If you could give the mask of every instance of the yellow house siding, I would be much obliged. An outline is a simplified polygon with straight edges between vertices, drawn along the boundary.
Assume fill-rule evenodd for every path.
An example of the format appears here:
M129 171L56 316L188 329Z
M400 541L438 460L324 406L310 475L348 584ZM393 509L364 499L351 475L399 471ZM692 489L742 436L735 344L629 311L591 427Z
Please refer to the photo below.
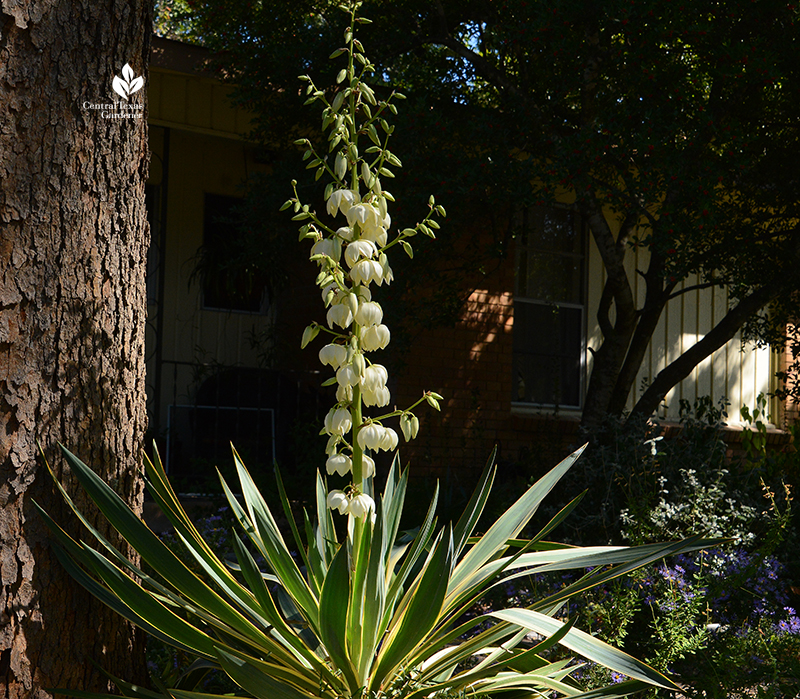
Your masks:
M194 79L186 79L185 86L185 103L186 113L185 118L187 123L192 126L207 128L212 128L212 86L209 81Z
M203 309L202 292L198 281L191 278L197 253L203 242L204 195L208 193L241 197L240 183L245 180L247 172L257 168L252 155L244 143L179 129L171 129L169 140L169 176L166 247L160 263L166 266L163 305L163 331L161 339L162 383L160 394L160 415L166 416L170 404L191 404L203 378L217 366L258 366L258 355L247 340L251 332L264 333L271 324L271 315ZM151 146L156 160L165 158L161 128L151 128Z
M775 361L768 347L757 348L752 342L743 347L738 335L695 367L690 375L670 391L658 413L659 418L671 421L679 418L680 401L685 400L692 404L700 397L709 396L715 404L724 399L728 399L728 423L742 423L740 408L745 405L752 409L759 394L766 394L774 388ZM670 301L662 314L637 376L627 407L631 409L642 390L663 368L704 337L726 314L729 300L726 289L691 289ZM592 372L592 350L600 346L603 338L596 318L605 277L605 272L599 252L590 235L587 274L587 377ZM640 309L644 303L646 290L644 279L635 270L646 270L649 256L646 248L637 246L628 257L625 264L634 297ZM680 286L681 291L702 282L695 276L690 276ZM771 406L777 420L777 404Z
M148 118L150 124L197 132L222 138L242 139L251 129L251 117L247 112L231 104L229 98L230 87L203 75L189 75L160 68L151 68L148 86L149 113Z

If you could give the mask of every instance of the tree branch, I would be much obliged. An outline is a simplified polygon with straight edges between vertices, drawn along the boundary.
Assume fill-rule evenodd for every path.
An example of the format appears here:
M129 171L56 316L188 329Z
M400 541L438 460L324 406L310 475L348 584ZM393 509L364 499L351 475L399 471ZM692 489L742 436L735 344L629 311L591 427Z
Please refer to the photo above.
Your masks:
M438 43L450 49L459 56L467 61L489 82L499 86L505 91L521 101L529 110L537 115L539 125L545 124L541 111L535 103L530 100L530 96L524 92L503 72L494 67L489 61L479 54L466 47L453 36L448 27L446 13L440 0L436 0L436 14L439 21L439 33L431 38L432 43Z
M713 281L692 285L684 288L669 295L667 301L677 298L684 294L692 291L696 291L714 287L722 286L722 283L718 281Z

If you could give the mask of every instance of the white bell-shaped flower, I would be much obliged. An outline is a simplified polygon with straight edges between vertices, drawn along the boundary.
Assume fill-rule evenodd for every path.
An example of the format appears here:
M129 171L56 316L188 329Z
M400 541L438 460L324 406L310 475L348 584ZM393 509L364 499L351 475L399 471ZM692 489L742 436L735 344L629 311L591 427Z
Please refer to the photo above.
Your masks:
M337 262L340 260L342 248L341 240L337 238L322 238L313 245L311 251L310 255L322 254L326 255Z
M351 242L355 237L355 232L349 225L344 227L340 227L336 232L336 236L342 240L346 242Z
M392 451L396 449L398 445L398 434L391 428L384 428L384 432L381 443L380 449L387 451Z
M345 493L340 490L331 490L327 496L327 506L333 510L339 509L340 514L347 514L350 502Z
M338 384L337 387L336 396L337 402L342 403L351 403L353 398L352 385L346 384L348 385Z
M388 285L393 281L394 277L393 272L390 266L389 267L388 259L384 253L381 256L380 262L382 269L382 281Z
M350 472L352 468L352 461L347 455L339 453L329 457L326 462L326 470L329 475L336 473L341 476L343 476Z
M346 408L333 408L326 416L324 420L325 431L331 435L343 435L349 432L352 425L350 413Z
M375 463L373 459L366 454L362 454L362 478L369 478L375 475Z
M372 296L371 291L367 286L355 286L354 290L359 298L360 303L367 302L372 300Z
M352 312L348 306L343 304L335 304L330 307L327 313L327 318L328 326L332 329L336 325L337 325L344 329L351 325L353 318Z
M369 240L375 243L378 247L383 248L387 242L388 236L386 228L381 226L376 226L362 231L362 239Z
M385 349L390 340L390 331L386 325L381 324L367 327L362 330L360 341L361 348L365 351L374 351L378 349Z
M378 261L363 259L355 264L350 271L350 279L357 284L367 285L374 281L380 286L383 282L383 276L384 272L382 267Z
M332 344L327 344L319 351L319 358L322 364L331 366L333 369L337 369L343 365L347 359L347 348L342 345Z
M389 404L391 398L390 393L385 384L388 379L388 372L382 365L374 364L366 368L361 378L361 384L362 390L361 394L363 403L368 407L375 406L383 407Z
M341 386L354 386L360 383L360 376L358 372L351 364L344 365L339 368L336 373L336 377L337 383Z
M366 386L372 386L379 387L385 385L388 380L388 371L383 365L377 364L372 364L365 369L364 376L361 383Z
M357 442L362 449L376 450L380 448L381 441L383 437L383 427L375 423L363 424L359 430L357 436Z
M345 259L349 267L353 267L361 258L369 259L377 254L377 248L374 242L370 240L355 240L347 245L345 252Z
M352 190L340 189L333 192L329 198L326 205L327 211L330 216L335 216L339 210L345 216L353 205L360 201L359 196Z
M381 306L375 302L364 302L359 305L355 318L356 322L362 326L373 326L381 323L383 316L383 312Z
M352 498L350 501L348 509L348 513L357 518L365 518L369 515L374 519L375 513L375 502L369 495L362 493Z
M361 398L365 406L370 407L374 406L381 407L387 406L391 400L391 395L389 389L385 386L381 386L372 389L362 388Z
M360 203L350 207L345 213L349 227L355 227L357 224L362 231L369 230L379 225L379 221L377 213L374 207L369 204Z
M359 430L357 436L357 442L362 449L377 450L383 450L388 451L397 448L398 438L396 432L390 428L386 428L375 423L369 423L362 426Z

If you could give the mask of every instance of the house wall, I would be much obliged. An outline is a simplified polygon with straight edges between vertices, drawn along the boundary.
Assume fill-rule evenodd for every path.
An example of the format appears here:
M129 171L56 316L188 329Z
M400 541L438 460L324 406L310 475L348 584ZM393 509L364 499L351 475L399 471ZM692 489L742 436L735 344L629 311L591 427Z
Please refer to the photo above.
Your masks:
M417 412L421 425L419 439L401 448L404 460L439 476L482 467L495 444L505 468L520 468L528 473L551 466L580 444L578 429L580 412L512 405L512 383L514 255L509 255L496 273L484 279L481 287L473 291L456 326L423 331L411 344L405 368L398 377L392 403L402 408L414 402L425 388L444 395L441 414L423 405ZM735 338L704 361L668 395L656 416L666 424L678 422L681 399L693 404L698 397L709 396L715 402L728 399L728 424L741 424L740 405L755 406L757 396L772 389L774 358L768 348L756 348ZM629 401L631 408L641 385L698 340L724 315L728 300L724 290L692 290L670 302L653 337ZM586 381L592 369L592 349L599 347L602 337L595 318L605 273L596 247L591 240L587 252ZM645 251L639 249L629 263L636 298L643 303L644 286L634 268L646 265ZM694 286L698 280L689 278L682 288Z
M149 117L152 158L149 182L163 194L155 218L155 244L149 271L148 390L154 436L166 436L170 405L193 405L201 382L220 366L258 367L260 349L252 345L249 337L274 333L286 349L279 354L281 367L316 382L309 370L320 371L313 351L298 352L300 337L312 315L324 318L311 264L297 268L297 288L279 298L266 315L202 309L200 286L192 279L193 261L202 242L204 193L239 196L241 183L260 166L243 139L249 128L249 116L227 102L227 87L194 69L203 59L202 51L157 39L148 83ZM578 412L512 405L512 387L514 255L510 253L499 269L476 284L456 325L420 332L411 343L404 370L392 374L393 403L402 408L416 401L425 388L445 395L440 414L422 405L417 412L422 424L419 438L401 449L404 461L437 475L480 468L496 444L503 467L547 468L578 444ZM692 403L699 396L730 400L730 422L740 422L739 406L753 406L758 393L769 391L774 361L767 349L743 348L736 338L699 365L689 377L671 391L658 414L665 422L678 420L680 399ZM724 313L728 299L722 290L696 290L671 302L658 326L628 405L632 406L640 386L703 335ZM593 350L602 340L595 318L604 274L598 251L591 241L587 247L586 379L591 371ZM635 270L646 265L646 251L639 249L628 261L636 298L643 302L644 286Z
M680 415L680 400L688 401L691 406L699 397L709 396L715 404L727 400L730 404L727 410L730 424L742 423L740 408L745 405L752 409L759 394L767 394L773 387L773 378L776 370L775 357L768 347L756 347L752 342L743 345L738 335L723 347L701 362L690 375L668 393L657 414L661 420L677 421ZM701 339L726 313L729 302L727 290L715 288L686 291L668 304L656 329L637 377L635 387L628 400L628 409L632 408L642 388L667 365ZM629 256L628 273L632 283L634 296L641 307L644 303L645 283L641 276L634 271L647 269L648 255L646 248L639 247ZM590 269L590 298L596 301L605 280L598 252L592 258ZM602 340L599 327L594 323L589 326L589 347L597 348ZM691 275L681 283L676 292L691 288L702 282L697 276ZM596 302L588 314L591 321L596 317ZM770 408L777 417L779 406L774 402ZM591 354L588 360L591 367Z
M205 309L202 304L202 290L199 281L192 276L198 251L203 242L204 194L242 197L242 186L251 174L265 167L257 163L252 149L243 138L249 127L249 116L226 101L228 88L207 76L152 65L148 83L151 165L148 183L158 194L151 216L153 242L148 271L148 398L152 435L166 443L172 405L193 405L201 382L220 367L257 367L264 348L251 343L251 337L267 337L272 321L272 308L263 314ZM173 65L170 52L180 54L173 42L155 41L160 62Z

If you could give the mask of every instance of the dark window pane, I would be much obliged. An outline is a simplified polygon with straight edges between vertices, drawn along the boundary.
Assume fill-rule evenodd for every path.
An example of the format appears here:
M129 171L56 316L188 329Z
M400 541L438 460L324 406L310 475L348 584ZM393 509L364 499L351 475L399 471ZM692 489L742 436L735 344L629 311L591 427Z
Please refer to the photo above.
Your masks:
M517 296L543 301L581 304L583 299L583 258L555 254L530 252L526 256L523 250L518 269L518 283Z
M583 255L583 237L581 228L578 224L576 212L570 208L539 207L523 211L520 242L524 246L538 250L562 254Z
M520 232L517 238L517 273L515 294L519 297L556 303L583 304L584 292L584 234L572 209L546 208L536 208L523 213Z
M203 308L212 309L257 312L263 311L266 301L266 285L262 275L249 269L247 264L243 262L243 236L237 224L236 207L241 204L241 199L220 195L206 194L204 200L204 241L201 256L201 266L203 281Z
M524 302L514 302L514 345L513 368L514 401L566 407L580 407L583 341L583 309Z

